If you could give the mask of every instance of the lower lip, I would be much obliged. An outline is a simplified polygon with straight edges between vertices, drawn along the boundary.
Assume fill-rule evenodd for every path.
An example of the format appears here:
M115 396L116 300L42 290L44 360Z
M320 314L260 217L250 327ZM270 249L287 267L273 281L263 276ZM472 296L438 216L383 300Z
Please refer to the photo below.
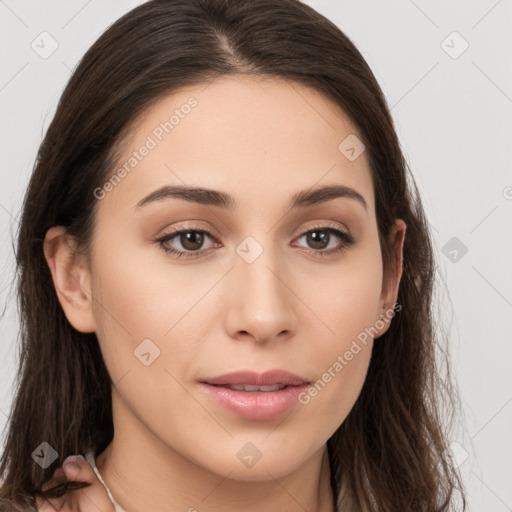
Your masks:
M283 414L296 404L298 403L298 395L307 388L307 384L302 385L290 386L280 390L268 392L253 392L239 391L224 387L201 383L201 385L219 404L231 412L241 417L251 420L271 420L277 418Z

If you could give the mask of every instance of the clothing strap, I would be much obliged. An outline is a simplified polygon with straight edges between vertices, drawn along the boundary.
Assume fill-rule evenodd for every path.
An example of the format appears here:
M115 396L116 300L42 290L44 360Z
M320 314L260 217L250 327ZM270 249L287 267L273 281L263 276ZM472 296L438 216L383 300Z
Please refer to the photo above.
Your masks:
M111 493L108 487L105 483L101 475L100 474L95 462L94 452L92 450L85 453L85 459L91 466L95 472L98 478L107 491L108 496L110 500L114 506L115 512L125 512L125 510L116 502Z

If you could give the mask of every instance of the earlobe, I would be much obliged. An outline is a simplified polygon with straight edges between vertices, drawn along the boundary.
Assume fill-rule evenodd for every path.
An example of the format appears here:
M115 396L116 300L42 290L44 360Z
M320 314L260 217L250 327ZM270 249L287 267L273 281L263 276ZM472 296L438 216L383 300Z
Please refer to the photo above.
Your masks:
M69 322L75 329L81 332L94 332L96 328L93 313L90 283L90 272L85 263L85 258L76 252L76 243L63 226L53 226L46 234L44 244L44 254L50 270L58 299Z
M399 286L403 270L403 248L407 226L402 219L396 219L390 233L390 242L392 249L392 257L388 271L384 273L383 279L379 313L379 320L385 324L385 325L376 338L385 333L389 327L390 323L390 319L394 314L393 310L397 301ZM385 321L383 322L383 316Z

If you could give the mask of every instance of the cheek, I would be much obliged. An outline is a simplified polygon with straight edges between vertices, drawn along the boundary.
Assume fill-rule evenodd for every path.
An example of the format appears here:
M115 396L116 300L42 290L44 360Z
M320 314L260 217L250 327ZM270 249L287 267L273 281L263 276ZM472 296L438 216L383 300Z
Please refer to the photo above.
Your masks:
M117 313L116 319L129 331L138 336L148 336L152 334L161 338L189 310L198 302L211 286L209 278L203 272L198 276L197 266L180 264L163 250L158 243L143 239L135 230L131 230L121 218L111 225L102 225L102 232L97 235L93 259L94 267L93 274L96 278L96 288L104 303ZM219 277L212 275L212 280ZM114 229L118 225L122 229Z
M317 270L312 277L307 278L309 282L306 286L311 289L314 281L316 285L314 294L305 295L324 325L322 329L324 341L322 345L327 353L337 353L348 349L351 341L367 328L374 325L379 316L379 301L381 297L383 272L380 250L376 236L347 254L338 266L325 266ZM308 293L307 289L303 288L302 294Z
M309 295L311 308L322 322L315 321L315 330L310 330L310 336L317 341L314 346L306 347L307 359L315 370L315 384L301 397L301 403L308 407L313 415L318 414L329 417L331 430L337 428L349 413L363 386L372 352L374 329L379 316L379 304L382 282L382 265L378 242L370 247L364 247L345 259L345 265L340 264L338 272L326 267L325 274L316 272L317 293Z
M139 371L141 366L139 352L145 353L149 350L151 360L168 367L164 362L175 361L183 353L190 354L192 336L187 336L184 331L190 324L197 325L195 305L213 284L214 275L211 280L199 279L192 266L171 265L166 259L166 255L155 247L140 247L126 236L117 236L115 230L105 231L95 239L95 250L92 260L94 311L97 327L97 334L105 361L113 380L121 377L129 370ZM179 334L180 344L169 342Z

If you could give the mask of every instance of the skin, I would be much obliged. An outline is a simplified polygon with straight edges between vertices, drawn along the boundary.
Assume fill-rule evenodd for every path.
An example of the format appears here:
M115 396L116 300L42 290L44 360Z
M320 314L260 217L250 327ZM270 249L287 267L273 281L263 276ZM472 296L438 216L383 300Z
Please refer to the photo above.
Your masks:
M326 443L352 409L364 383L373 345L372 338L307 405L298 404L279 419L264 421L242 419L218 405L200 388L199 380L237 370L285 369L315 383L351 347L351 343L395 304L401 275L405 223L398 218L390 236L395 255L390 272L383 273L370 169L365 152L351 162L337 148L350 133L362 137L346 115L320 94L301 85L270 78L236 76L188 87L158 101L130 130L119 167L142 145L157 126L192 96L199 102L123 180L98 201L90 255L73 258L74 242L59 225L47 231L45 252L59 299L70 323L79 331L96 333L112 382L114 440L97 459L98 468L118 503L127 510L168 510L231 511L233 506L246 511L334 511ZM215 189L233 195L238 205L233 211L170 197L135 208L140 199L164 185L185 185ZM291 196L302 190L331 184L350 186L365 198L367 210L356 200L344 197L291 211L287 206ZM176 258L153 239L173 232L171 228L209 231L197 251L179 235L165 244L178 251L202 253L198 258ZM325 226L347 231L356 242L342 251L321 256L310 251L337 248L344 242L333 233L323 249L304 233ZM150 339L161 353L148 367L133 355L143 339ZM253 263L246 262L235 249L250 235L263 251ZM250 468L241 463L236 453L249 442L261 452L261 459ZM374 338L380 337L390 326L385 322Z

